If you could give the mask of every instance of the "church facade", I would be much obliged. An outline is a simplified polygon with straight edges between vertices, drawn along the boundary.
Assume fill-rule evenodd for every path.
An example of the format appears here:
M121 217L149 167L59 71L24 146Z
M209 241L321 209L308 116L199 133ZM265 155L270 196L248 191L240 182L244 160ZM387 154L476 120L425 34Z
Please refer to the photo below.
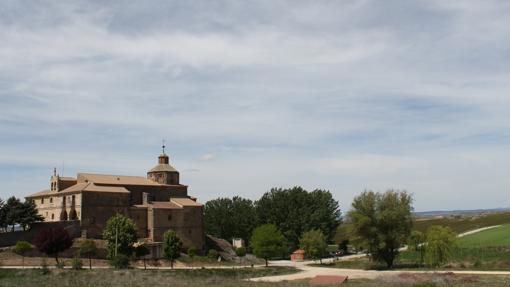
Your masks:
M203 226L203 205L199 203L197 199L188 195L187 186L179 183L179 172L169 164L169 158L164 152L158 158L158 164L148 172L146 177L82 173L78 173L76 177L61 177L54 171L50 181L50 188L25 197L35 202L39 213L48 222L57 221L78 220L82 231L82 235L91 238L100 238L108 219L117 213L127 216L135 222L139 238L146 238L148 242L163 242L163 233L169 230L175 230L183 243L183 248L193 247L199 250L204 250L205 240Z

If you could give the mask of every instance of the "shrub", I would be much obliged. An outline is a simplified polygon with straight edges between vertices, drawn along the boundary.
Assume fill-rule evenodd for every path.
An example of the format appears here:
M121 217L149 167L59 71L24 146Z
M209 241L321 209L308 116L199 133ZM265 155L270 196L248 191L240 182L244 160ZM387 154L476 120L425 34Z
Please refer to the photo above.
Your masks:
M117 269L127 269L129 266L129 257L123 254L118 254L118 255L113 257L109 260L109 264L113 267Z
M64 269L65 265L64 261L60 261L58 262L57 262L55 266L56 266L56 268L60 269Z
M246 254L247 252L245 247L238 247L240 248L236 248L235 251L235 252L238 257L242 257L246 256Z
M22 265L24 269L24 260L25 254L31 250L32 250L32 246L29 242L25 241L18 241L15 246L13 250L13 252L21 256L22 256Z
M83 266L83 264L79 254L77 253L73 258L71 262L71 265L72 269L77 270L81 270Z
M217 259L219 255L218 251L214 249L210 249L208 252L207 256L209 257L207 258L216 259Z

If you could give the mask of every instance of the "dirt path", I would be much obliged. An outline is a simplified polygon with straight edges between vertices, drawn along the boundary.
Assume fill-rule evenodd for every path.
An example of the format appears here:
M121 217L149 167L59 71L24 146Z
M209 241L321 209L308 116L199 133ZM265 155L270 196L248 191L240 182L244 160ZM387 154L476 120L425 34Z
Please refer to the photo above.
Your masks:
M510 276L510 271L468 271L464 270L456 271L411 271L387 270L383 271L354 269L346 269L310 266L310 264L317 263L312 261L294 262L286 260L276 261L271 262L271 265L276 266L285 266L294 267L301 270L300 272L292 274L254 278L248 279L254 281L275 282L295 280L305 279L309 279L319 275L338 275L347 276L352 279L374 279L383 276L393 276L401 274L410 273L428 274L439 273L469 274L472 275L505 275ZM461 237L494 228L500 227L501 225L485 227L458 234L458 237ZM353 255L341 257L337 260L345 261L365 257L367 254L357 254ZM329 258L322 261L325 263L332 263L335 259ZM408 247L404 247L400 249L403 251Z

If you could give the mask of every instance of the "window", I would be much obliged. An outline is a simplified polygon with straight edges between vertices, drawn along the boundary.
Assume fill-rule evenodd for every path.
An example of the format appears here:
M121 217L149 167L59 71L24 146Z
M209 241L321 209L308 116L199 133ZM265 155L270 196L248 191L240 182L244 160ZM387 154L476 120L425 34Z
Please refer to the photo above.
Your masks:
M53 203L53 199L54 198L50 197L50 203Z
M168 214L168 218L167 216L169 222L170 221L172 220L172 214Z
M41 198L41 204L44 204L44 198Z
M52 221L54 218L54 214L52 212L51 217Z

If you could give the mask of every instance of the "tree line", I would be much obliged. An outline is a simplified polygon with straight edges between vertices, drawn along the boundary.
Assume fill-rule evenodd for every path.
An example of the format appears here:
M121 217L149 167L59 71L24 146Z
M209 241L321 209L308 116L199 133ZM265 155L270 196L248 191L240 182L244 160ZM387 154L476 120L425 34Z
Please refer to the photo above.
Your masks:
M35 203L31 200L26 200L22 203L19 198L13 197L8 198L6 202L0 198L0 231L7 232L9 231L14 232L15 230L15 226L18 225L24 230L28 229L33 222L43 221L43 217L39 215Z
M287 252L293 251L300 246L300 239L305 232L318 229L324 235L326 242L334 239L335 232L341 221L341 214L338 203L329 191L317 189L310 192L300 187L287 188L274 188L263 194L261 198L255 201L239 197L227 198L219 198L206 202L204 206L204 223L206 233L229 241L233 238L242 238L245 242L249 243L256 227L268 224L274 225L282 234Z

